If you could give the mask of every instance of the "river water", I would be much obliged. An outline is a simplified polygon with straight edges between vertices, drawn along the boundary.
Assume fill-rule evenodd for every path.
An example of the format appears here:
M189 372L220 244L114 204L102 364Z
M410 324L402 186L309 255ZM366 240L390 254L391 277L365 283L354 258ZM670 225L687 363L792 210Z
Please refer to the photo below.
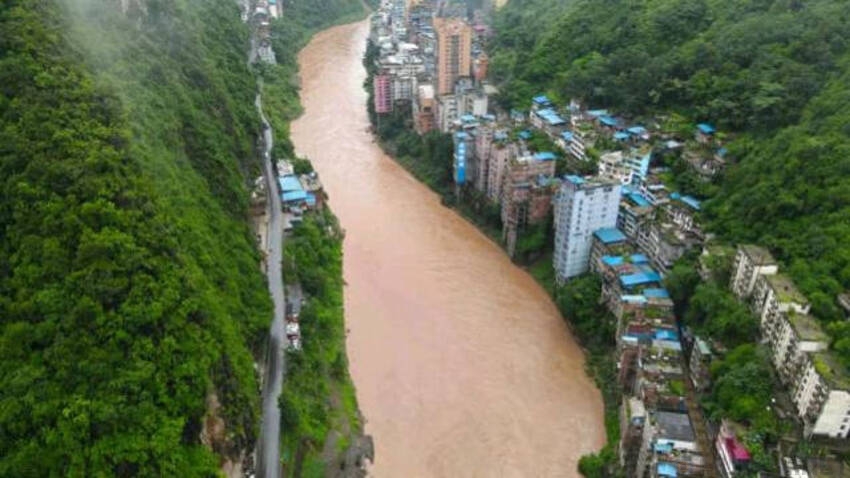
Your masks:
M601 396L583 370L583 356L548 296L525 271L513 266L499 247L441 203L438 198L385 155L368 132L361 61L368 31L367 21L333 28L317 35L299 56L305 114L291 126L297 153L312 159L330 197L330 204L346 232L344 249L345 301L350 367L368 432L375 438L376 462L370 472L377 477L448 477L577 476L576 465L580 455L599 449L604 443Z

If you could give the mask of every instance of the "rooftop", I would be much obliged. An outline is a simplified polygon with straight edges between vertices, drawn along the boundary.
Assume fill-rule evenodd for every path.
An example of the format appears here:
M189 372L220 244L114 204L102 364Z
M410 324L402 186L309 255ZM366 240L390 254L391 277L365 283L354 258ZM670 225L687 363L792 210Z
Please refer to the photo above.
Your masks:
M670 298L669 294L667 290L663 288L651 288L643 290L643 295L647 297L660 298Z
M738 247L757 265L763 266L764 265L776 265L777 263L770 253L764 248L753 245L742 245Z
M829 341L829 337L824 333L816 319L810 315L790 313L788 316L788 320L801 340L809 342L822 342Z
M547 105L551 104L551 102L546 95L538 95L533 98L533 102L536 104L541 105Z
M651 203L640 193L632 192L627 195L627 198L634 204L639 207L650 207Z
M550 161L555 160L557 159L554 153L546 151L544 152L539 152L534 154L534 159L538 161Z
M780 303L787 303L808 304L808 300L803 294L799 292L794 283L789 277L783 274L764 275L764 277L776 295L777 299Z
M826 351L812 354L812 360L815 368L818 373L832 388L841 390L850 391L850 379L845 368L831 352Z
M561 137L566 141L572 141L573 137L573 133L569 131L564 131L561 133Z
M662 462L658 462L657 467L657 476L661 477L670 478L677 478L677 470L676 466L670 463Z
M602 115L598 117L598 118L601 124L611 127L616 127L619 123L616 118L612 117L608 115Z
M585 183L585 180L579 176L573 175L568 175L564 178L571 183L577 185L581 185Z
M302 185L298 178L294 175L287 175L279 178L279 184L281 192L284 193L295 191L302 191L303 189Z
M699 211L701 208L701 202L695 198L688 195L680 196L679 200L693 209Z
M663 438L680 441L695 441L695 435L691 423L687 414L662 411L655 412L655 418L659 434L659 438Z
M656 272L641 272L637 273L624 275L619 278L622 286L626 287L630 287L661 282L661 276Z
M629 140L630 136L627 132L617 131L613 136L614 139L620 141Z
M697 125L697 129L702 133L708 135L714 134L716 130L715 129L711 124L705 123L701 123Z
M600 229L594 232L594 236L596 237L605 244L609 244L613 243L622 242L626 240L626 236L617 228L603 228L605 229Z
M711 355L711 351L710 347L707 342L700 338L696 338L696 346L700 353L700 354L705 355Z

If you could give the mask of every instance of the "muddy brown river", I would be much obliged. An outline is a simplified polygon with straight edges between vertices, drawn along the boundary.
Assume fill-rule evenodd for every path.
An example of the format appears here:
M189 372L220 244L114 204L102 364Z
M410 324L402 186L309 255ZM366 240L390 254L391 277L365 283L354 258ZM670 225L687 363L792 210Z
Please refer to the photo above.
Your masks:
M440 204L438 197L384 154L368 132L361 61L368 32L367 21L333 28L316 36L300 55L304 115L292 125L292 135L298 154L311 158L330 196L330 204L345 230L345 300L350 368L368 433L376 440L376 461L370 472L375 477L452 477L577 476L576 465L580 455L599 449L604 443L601 395L583 370L583 355L545 291L525 272L511 263L501 249L458 215Z

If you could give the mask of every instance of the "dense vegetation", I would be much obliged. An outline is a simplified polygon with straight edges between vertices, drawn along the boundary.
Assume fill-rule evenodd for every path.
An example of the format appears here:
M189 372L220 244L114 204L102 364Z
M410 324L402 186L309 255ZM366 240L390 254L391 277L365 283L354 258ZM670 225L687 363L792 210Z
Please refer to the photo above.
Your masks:
M332 450L336 455L346 450L351 443L351 438L362 432L354 389L348 374L345 346L345 329L343 309L342 248L342 233L333 215L326 211L309 215L286 242L283 263L285 276L290 283L300 283L306 299L300 318L303 346L302 352L290 353L287 360L287 373L284 390L280 398L283 431L283 458L289 472L295 476L325 476L324 471L329 464L322 461L322 451L329 439L334 440Z
M246 173L258 171L254 143L259 122L253 109L253 79L244 64L248 35L231 0L129 3L125 13L115 2L30 0L10 0L0 7L0 236L0 476L210 476L216 474L222 457L233 457L251 445L256 434L258 394L251 351L258 352L270 315L270 303L247 221ZM217 456L199 438L208 412L206 398L214 392L221 404L227 435L210 437Z
M727 146L738 163L730 168L718 187L707 190L714 198L706 204L706 219L712 229L729 242L746 241L766 245L785 265L801 289L812 301L814 315L831 322L842 315L834 298L850 285L850 180L850 129L850 56L846 32L850 30L850 3L840 0L783 0L737 1L715 0L601 1L518 0L510 2L496 17L497 35L492 44L492 70L503 84L504 103L524 107L531 95L543 91L562 102L572 96L583 98L589 105L613 108L626 114L680 116L690 121L711 121L734 136ZM844 361L850 364L850 354L844 353Z

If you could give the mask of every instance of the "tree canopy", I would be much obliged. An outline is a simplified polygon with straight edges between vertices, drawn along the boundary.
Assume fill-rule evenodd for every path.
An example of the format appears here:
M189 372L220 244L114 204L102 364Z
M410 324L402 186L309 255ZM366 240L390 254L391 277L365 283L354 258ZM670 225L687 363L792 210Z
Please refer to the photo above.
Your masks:
M220 460L250 446L256 433L258 396L251 352L259 348L271 311L266 285L257 265L260 260L247 225L247 173L258 171L254 143L259 122L253 107L253 79L243 62L248 35L233 1L148 3L148 11L89 2L58 3L50 0L11 0L0 9L0 260L0 476L210 476L217 473ZM207 411L206 396L216 393L228 431L215 454L199 439Z

